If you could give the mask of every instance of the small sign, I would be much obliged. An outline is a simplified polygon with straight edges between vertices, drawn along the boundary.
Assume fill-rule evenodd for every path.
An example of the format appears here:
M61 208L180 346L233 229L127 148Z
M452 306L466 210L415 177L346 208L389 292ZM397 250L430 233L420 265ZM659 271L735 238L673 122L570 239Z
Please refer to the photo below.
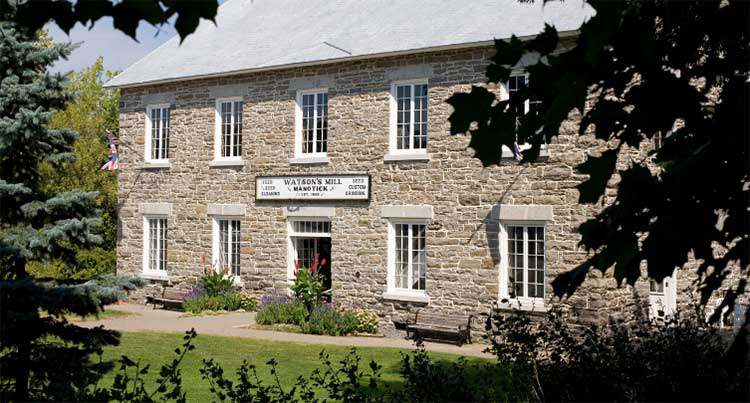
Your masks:
M370 194L370 175L302 175L298 176L256 176L256 200L369 200Z

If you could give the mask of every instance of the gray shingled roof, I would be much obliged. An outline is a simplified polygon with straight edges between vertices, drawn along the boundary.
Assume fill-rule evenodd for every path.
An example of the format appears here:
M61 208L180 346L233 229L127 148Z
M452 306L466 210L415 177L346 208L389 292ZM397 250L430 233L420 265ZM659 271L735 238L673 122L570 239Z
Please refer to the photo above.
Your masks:
M513 34L523 37L539 33L546 21L561 31L575 31L594 11L580 0L569 0L562 2L523 4L514 0L230 0L220 7L215 25L205 20L180 46L178 36L171 39L108 82L107 86L128 86L195 77L201 77L287 66L387 54L395 52L415 51L508 38Z

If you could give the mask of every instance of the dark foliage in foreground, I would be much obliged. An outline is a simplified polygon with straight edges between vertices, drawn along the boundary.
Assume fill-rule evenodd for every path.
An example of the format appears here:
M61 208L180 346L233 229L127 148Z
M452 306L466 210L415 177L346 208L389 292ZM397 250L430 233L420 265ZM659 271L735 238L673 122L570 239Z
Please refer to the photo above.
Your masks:
M642 322L628 325L614 321L605 326L571 324L570 319L556 312L550 313L545 321L535 323L526 315L517 312L510 315L495 315L487 319L491 349L502 363L507 363L512 383L510 400L559 401L740 401L750 398L750 368L748 368L747 325L742 328L732 344L728 344L729 337L719 333L718 328L700 326L694 318L674 319L664 323Z
M579 227L583 246L592 255L576 268L557 277L552 286L558 296L570 295L578 288L592 269L613 270L618 282L634 283L641 275L641 262L647 262L648 276L659 281L695 258L697 283L704 304L715 290L729 288L713 320L724 306L730 308L745 291L750 269L750 211L749 119L750 77L750 3L742 0L672 0L630 1L586 0L596 14L582 25L572 45L565 44L551 25L533 39L524 42L515 37L495 44L497 52L487 69L487 82L503 84L526 53L539 54L539 59L526 67L530 84L511 100L499 100L489 89L475 85L469 93L457 93L448 100L455 110L450 117L452 134L471 134L470 147L485 166L500 163L502 145L512 149L514 142L533 146L523 153L523 164L536 161L542 144L551 144L571 111L583 114L578 135L592 134L607 145L602 153L591 154L576 169L590 177L578 186L580 203L597 203L604 199L607 183L617 183L616 199ZM541 100L541 108L521 116L516 113L526 100ZM725 285L732 269L740 274ZM664 143L659 148L651 147L654 142ZM725 250L716 254L716 245Z

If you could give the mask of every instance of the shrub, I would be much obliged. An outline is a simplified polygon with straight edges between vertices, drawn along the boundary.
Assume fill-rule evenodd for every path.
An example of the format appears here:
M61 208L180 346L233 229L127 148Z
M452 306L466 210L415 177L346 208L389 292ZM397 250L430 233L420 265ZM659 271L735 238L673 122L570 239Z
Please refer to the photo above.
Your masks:
M378 333L379 329L379 318L377 313L368 310L360 309L355 309L351 311L357 322L357 325L355 331L361 333L368 333L373 334Z
M256 323L265 325L278 324L289 324L302 326L308 313L304 305L300 302L292 300L284 302L274 302L261 305L256 315Z
M198 313L205 311L218 311L222 310L229 311L235 311L241 309L248 310L254 310L256 306L256 302L251 296L236 292L229 292L216 296L206 295L202 295L185 300L184 307L185 312Z
M312 311L315 306L322 302L323 298L331 295L330 290L325 289L323 276L314 268L308 269L301 269L295 270L295 280L291 287L296 298L304 304L308 311Z
M337 310L331 307L330 304L318 304L310 311L308 319L301 326L304 333L313 334L321 334L335 336L345 335L356 331L360 322L351 311Z
M227 293L231 290L234 283L234 276L228 275L226 271L219 271L207 270L200 279L200 283L208 296L218 296Z
M661 401L742 400L747 398L748 362L745 335L738 337L730 348L716 328L702 326L698 318L674 319L663 324L646 321L628 324L613 321L605 326L578 326L558 312L551 312L545 320L535 324L526 314L494 315L488 322L488 331L492 344L491 351L497 355L499 362L510 363L511 400L539 400L562 401L590 400L601 401Z

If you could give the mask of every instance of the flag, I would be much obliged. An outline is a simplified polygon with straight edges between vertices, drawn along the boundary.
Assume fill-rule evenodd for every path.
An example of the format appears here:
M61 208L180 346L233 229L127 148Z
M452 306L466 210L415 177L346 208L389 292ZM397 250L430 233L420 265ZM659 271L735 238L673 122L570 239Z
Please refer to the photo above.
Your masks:
M119 141L108 129L107 134L108 134L109 152L109 156L107 162L100 168L103 170L113 171L118 169L118 151Z

